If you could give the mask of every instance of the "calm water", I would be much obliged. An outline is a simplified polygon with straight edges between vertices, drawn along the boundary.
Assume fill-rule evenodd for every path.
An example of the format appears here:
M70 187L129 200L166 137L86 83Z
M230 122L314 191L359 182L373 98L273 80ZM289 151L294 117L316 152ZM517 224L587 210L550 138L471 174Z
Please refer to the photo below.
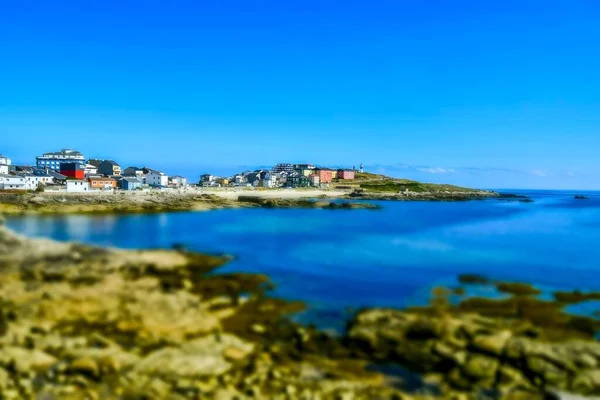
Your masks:
M404 306L425 303L433 286L456 284L456 274L467 272L479 273L500 279L529 281L548 291L559 289L600 290L600 192L587 192L588 200L574 200L571 192L519 191L534 198L534 203L509 202L496 200L448 203L438 202L381 202L384 210L287 210L253 209L161 214L155 215L20 217L8 218L8 226L23 234L127 248L167 248L178 242L197 251L234 254L238 258L223 270L267 273L277 285L276 295L307 301L311 310L302 317L326 327L341 327L349 309L364 306ZM574 311L585 313L600 308L597 304L586 304Z

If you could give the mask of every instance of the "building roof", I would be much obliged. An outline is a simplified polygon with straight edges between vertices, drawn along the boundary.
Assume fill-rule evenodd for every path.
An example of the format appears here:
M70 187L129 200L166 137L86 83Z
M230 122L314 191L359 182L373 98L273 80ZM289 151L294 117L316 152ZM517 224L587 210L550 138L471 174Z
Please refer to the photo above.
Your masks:
M138 178L131 176L124 176L123 175L122 180L132 183L142 183Z
M57 172L49 169L47 173L54 177L56 179L60 180L64 180L67 178L66 176L61 174Z
M248 174L246 177L248 181L252 181L260 179L259 178L259 173L255 172Z
M50 173L44 170L34 170L32 173L32 175L40 177L54 177Z
M116 183L116 179L115 179L111 177L99 177L95 176L93 177L89 177L88 180L96 180L111 181L115 181Z
M146 167L145 166L142 170L145 174L152 173L160 174L164 175L164 173L160 171L156 170Z
M60 151L56 152L52 152L44 153L43 156L52 156L65 155L78 156L82 156L82 154L80 152L68 149L63 149Z
M20 171L31 171L35 169L35 167L31 166L23 166L15 165L15 170Z
M114 166L119 166L120 168L120 165L114 161L112 160L105 160L101 163L108 163Z

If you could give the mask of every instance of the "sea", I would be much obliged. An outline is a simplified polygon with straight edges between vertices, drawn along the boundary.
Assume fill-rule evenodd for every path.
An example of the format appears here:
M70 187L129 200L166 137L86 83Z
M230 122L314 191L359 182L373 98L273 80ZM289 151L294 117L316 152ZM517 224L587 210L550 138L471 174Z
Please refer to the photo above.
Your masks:
M329 330L341 331L353 313L365 307L404 307L426 304L435 286L456 287L458 274L475 273L492 279L533 283L544 292L542 296L550 297L553 291L562 290L600 291L600 192L520 190L504 191L529 197L533 202L494 199L456 202L413 202L379 201L382 210L260 209L234 209L137 215L96 215L13 216L6 219L11 229L28 236L126 248L171 248L176 245L200 252L231 255L235 258L218 272L246 272L267 274L276 286L272 295L305 302L308 309L295 318ZM569 308L572 313L588 315L600 310L600 302L589 302ZM500 296L492 287L476 287L469 290L468 295ZM583 195L587 199L575 200L574 195Z

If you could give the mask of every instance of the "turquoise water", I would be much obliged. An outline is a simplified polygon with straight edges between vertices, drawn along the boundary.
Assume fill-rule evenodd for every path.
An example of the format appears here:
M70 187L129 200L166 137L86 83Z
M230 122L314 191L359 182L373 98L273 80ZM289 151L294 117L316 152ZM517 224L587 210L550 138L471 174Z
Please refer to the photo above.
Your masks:
M223 270L267 273L277 285L275 295L306 301L311 308L302 318L325 327L340 328L351 309L369 306L387 306L402 307L426 302L433 285L455 285L457 274L467 272L484 274L493 278L531 282L546 290L600 290L600 192L586 192L587 200L575 200L570 192L520 191L534 199L533 203L494 200L463 202L379 202L385 207L380 210L249 209L119 216L88 216L10 217L7 225L22 234L129 248L168 248L177 242L197 251L232 254L237 258ZM586 304L575 310L583 313L600 309L599 304Z

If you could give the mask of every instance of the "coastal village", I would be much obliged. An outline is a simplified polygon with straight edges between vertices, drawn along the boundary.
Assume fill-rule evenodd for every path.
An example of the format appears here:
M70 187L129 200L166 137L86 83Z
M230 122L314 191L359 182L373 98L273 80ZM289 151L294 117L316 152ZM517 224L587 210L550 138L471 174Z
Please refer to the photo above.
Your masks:
M80 152L68 149L58 151L45 153L35 158L35 165L13 165L10 158L0 154L0 190L21 191L46 191L79 193L97 191L167 190L171 189L237 187L262 188L303 188L310 187L327 189L332 182L342 183L354 180L356 172L365 172L362 163L359 168L334 168L320 167L310 164L279 163L270 169L247 170L229 177L223 177L204 173L197 182L188 182L186 177L175 175L171 176L162 171L147 167L128 166L123 168L117 161L87 158Z

